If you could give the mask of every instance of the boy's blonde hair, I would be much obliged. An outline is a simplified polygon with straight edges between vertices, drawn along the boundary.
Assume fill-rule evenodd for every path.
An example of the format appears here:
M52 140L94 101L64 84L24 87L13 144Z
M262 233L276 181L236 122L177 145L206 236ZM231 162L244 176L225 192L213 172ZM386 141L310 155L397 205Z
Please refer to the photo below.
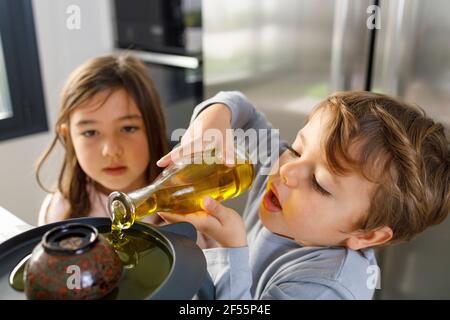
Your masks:
M343 175L351 169L356 170L369 180L378 184L372 196L369 210L362 220L358 222L357 228L364 231L375 230L384 226L390 227L393 231L393 237L389 243L393 243L407 241L430 226L441 223L450 211L450 157L449 144L443 125L427 117L421 108L400 101L386 95L369 92L338 92L319 104L313 113L323 109L331 111L332 115L323 145L330 169L336 174ZM350 156L349 148L354 142L359 154L356 158Z

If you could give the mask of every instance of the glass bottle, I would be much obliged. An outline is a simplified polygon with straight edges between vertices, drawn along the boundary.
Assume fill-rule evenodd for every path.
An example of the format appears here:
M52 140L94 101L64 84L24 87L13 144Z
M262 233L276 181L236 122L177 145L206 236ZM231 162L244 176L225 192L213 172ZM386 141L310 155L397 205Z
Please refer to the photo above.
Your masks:
M112 223L112 231L119 231L130 228L135 221L155 212L191 213L202 210L201 204L206 195L218 201L233 198L244 192L251 186L254 176L254 168L244 151L237 149L235 153L235 165L226 167L220 153L215 150L211 150L195 153L171 164L148 186L129 193L125 193L117 191L110 193L108 200Z

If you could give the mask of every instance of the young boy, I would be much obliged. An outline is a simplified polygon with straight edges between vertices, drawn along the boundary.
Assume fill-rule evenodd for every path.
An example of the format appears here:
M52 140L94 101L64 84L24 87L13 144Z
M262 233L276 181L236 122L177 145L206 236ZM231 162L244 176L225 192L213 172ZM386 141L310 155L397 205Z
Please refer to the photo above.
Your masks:
M199 231L215 241L219 247L204 250L208 265L208 270L214 282L216 299L372 299L375 287L370 278L377 269L373 247L406 241L430 226L442 222L450 210L450 157L449 144L442 125L432 121L419 109L385 95L368 92L344 92L334 94L317 106L291 146L283 142L268 161L256 165L256 176L242 217L234 211L209 198L205 198L204 211L191 214L159 213L168 222L189 221ZM193 133L214 128L224 133L228 128L267 129L271 132L267 140L278 139L277 132L266 119L242 94L234 92L223 92L195 107L190 127L182 139L182 145L187 145L200 138ZM159 166L167 166L176 149L158 161ZM267 166L274 167L273 175L261 174ZM275 166L271 160L278 158Z

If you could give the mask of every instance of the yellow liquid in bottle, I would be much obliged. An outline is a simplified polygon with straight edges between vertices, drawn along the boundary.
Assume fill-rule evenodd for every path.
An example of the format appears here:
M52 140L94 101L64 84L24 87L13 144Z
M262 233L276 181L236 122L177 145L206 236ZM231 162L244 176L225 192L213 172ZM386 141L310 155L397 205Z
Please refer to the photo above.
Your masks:
M160 184L157 189L145 203L136 209L136 220L156 211L168 211L178 213L189 213L202 210L201 204L205 196L209 196L219 201L237 196L247 189L251 185L253 178L253 167L248 164L239 164L231 168L221 164L216 164L208 165L200 164L187 167L179 172L171 178Z
M203 210L201 206L205 195L219 201L235 197L248 189L252 184L254 173L253 165L246 163L238 163L231 167L220 164L201 164L183 165L174 169L173 174L169 172L161 177L154 185L154 190L148 198L140 205L136 207L134 215L127 211L126 207L119 202L113 204L112 208L114 216L112 230L120 230L129 228L136 220L155 212L190 213Z

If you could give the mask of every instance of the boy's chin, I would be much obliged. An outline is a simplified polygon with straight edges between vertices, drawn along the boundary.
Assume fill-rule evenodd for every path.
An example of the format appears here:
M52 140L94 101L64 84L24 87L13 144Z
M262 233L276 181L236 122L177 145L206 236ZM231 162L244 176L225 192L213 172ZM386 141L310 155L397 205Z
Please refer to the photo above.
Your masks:
M273 233L287 237L280 224L282 221L282 211L274 212L269 211L265 208L263 204L262 204L259 209L259 217L261 222L264 226L267 229Z

